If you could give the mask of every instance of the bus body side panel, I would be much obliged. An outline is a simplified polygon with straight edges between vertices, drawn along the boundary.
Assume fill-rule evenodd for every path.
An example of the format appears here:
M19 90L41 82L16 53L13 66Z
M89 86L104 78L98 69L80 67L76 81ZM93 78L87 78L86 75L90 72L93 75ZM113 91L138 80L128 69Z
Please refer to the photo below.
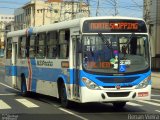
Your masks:
M5 64L5 81L9 86L13 86L12 83L12 77L14 77L12 74L11 60L12 59L6 59Z
M57 97L58 97L57 80L60 78L64 79L63 80L67 87L69 85L67 84L71 84L68 81L70 74L70 70L67 68L61 68L61 62L64 61L69 61L67 60L51 60L43 59L39 60L35 59L30 59L30 62L27 61L29 60L23 59L19 59L17 62L17 81L21 82L21 75L24 74L26 79L27 89L29 91L35 92L38 93L52 96ZM19 88L20 90L20 85Z

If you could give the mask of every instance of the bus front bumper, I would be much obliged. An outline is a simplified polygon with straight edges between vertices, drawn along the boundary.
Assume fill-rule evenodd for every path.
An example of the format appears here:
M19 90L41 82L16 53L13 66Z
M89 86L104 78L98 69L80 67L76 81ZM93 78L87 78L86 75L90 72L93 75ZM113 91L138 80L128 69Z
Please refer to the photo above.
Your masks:
M115 89L105 90L93 90L89 89L86 87L81 87L81 101L82 103L91 102L108 102L125 101L142 100L149 100L151 96L151 85L149 85L145 88L141 89L118 89L120 90Z

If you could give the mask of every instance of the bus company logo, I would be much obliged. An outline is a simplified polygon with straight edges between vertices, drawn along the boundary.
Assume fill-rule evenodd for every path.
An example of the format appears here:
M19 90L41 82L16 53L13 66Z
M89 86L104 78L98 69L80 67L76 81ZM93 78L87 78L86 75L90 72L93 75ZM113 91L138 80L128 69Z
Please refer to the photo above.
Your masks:
M41 61L37 61L37 65L40 66L53 66L53 62L52 61L48 61L40 60Z
M121 87L120 85L116 85L115 87L118 91Z

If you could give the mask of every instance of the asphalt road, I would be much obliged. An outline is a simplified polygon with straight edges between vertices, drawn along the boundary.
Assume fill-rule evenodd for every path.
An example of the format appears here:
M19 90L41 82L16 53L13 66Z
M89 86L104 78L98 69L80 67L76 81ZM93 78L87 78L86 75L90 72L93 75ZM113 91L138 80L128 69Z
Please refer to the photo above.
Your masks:
M6 85L4 81L4 77L0 74L0 119L5 120L136 120L134 119L141 120L160 120L160 90L152 90L152 99L149 101L136 101L127 103L127 104L124 109L120 110L115 110L112 106L112 104L106 103L99 103L81 104L73 103L72 107L68 109L63 109L57 99L50 97L42 95L32 93L31 96L27 97L23 97L21 96L19 91L13 89Z

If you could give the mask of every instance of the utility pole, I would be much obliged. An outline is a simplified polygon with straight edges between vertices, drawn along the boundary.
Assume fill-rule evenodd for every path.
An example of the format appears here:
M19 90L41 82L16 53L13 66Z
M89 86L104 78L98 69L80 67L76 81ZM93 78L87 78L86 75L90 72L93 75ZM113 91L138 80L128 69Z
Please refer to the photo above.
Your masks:
M88 9L88 13L90 17L90 2L91 1L87 0Z
M99 0L97 2L97 3L96 16L98 16L99 10Z
M114 4L114 10L115 8L114 16L117 16L118 14L118 1L117 0L113 0Z

